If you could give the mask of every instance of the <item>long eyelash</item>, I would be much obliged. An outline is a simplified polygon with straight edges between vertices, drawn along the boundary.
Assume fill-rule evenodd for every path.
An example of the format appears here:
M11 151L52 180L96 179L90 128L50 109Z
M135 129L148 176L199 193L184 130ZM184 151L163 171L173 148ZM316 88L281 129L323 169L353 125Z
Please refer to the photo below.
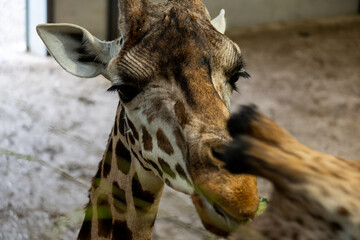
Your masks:
M252 77L251 76L248 72L244 71L240 71L239 74L240 77L248 79Z
M238 72L229 80L230 85L232 86L233 90L239 92L238 88L236 84L238 82L239 78L244 78L248 79L251 78L250 74L245 71L246 70L242 70Z
M120 85L112 85L108 90L107 88L107 92L117 92L119 89Z
M239 92L239 90L236 83L235 83L231 84L231 85L234 91Z

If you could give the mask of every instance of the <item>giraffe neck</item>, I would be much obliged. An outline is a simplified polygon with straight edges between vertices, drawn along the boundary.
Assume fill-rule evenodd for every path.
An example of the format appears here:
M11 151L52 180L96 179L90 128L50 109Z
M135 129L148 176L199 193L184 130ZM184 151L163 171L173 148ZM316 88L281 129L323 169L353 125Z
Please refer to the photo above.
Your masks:
M130 146L130 142L134 142L138 135L132 124L125 120L125 111L121 105L119 105L113 129L110 135L106 150L93 181L90 191L89 202L86 208L86 212L83 224L79 234L78 239L151 239L152 232L164 183L149 169L145 167L139 158L141 154L136 154L134 150Z

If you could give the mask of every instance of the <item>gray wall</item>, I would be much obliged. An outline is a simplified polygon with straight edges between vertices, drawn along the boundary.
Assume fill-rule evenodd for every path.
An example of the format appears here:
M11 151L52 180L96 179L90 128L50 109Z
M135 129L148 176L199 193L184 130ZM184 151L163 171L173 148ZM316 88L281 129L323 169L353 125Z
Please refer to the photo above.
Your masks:
M54 21L58 23L73 23L81 26L87 29L95 36L101 39L107 39L107 1L103 0L54 0Z
M358 12L359 0L203 0L206 5L207 6L212 17L216 17L221 8L225 8L228 27L229 28L248 26L265 23L289 20L303 19L350 14Z
M359 0L203 0L209 11L212 17L217 16L219 12L223 7L226 11L226 15L228 28L242 27L271 22L329 16L335 16L359 12L358 11ZM101 39L107 39L107 6L107 1L103 0L54 0L54 17L55 22L71 22L82 26L90 30L92 34ZM165 1L163 0L151 0L154 1Z

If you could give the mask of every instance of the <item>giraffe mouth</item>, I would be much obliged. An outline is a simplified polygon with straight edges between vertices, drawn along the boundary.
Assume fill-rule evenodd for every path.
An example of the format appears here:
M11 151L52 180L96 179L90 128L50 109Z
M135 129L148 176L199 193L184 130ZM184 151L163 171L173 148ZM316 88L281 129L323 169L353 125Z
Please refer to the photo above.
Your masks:
M226 222L230 230L234 228L234 222L236 226L245 224L251 221L251 219L250 218L246 218L238 219L232 216L225 211L225 210L215 203L213 206L214 209L216 213L220 215Z
M252 219L248 218L236 218L223 209L221 206L216 203L213 203L204 196L200 194L201 195L193 195L192 197L194 204L201 219L205 228L214 233L221 236L226 236L232 232L240 225L248 223Z

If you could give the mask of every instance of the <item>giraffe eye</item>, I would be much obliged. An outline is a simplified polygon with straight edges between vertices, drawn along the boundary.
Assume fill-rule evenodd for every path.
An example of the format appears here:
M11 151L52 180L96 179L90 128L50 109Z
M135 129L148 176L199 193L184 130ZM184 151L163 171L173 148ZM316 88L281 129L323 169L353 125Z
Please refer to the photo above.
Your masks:
M140 89L134 86L127 84L114 84L107 90L110 92L118 91L120 98L122 102L127 103L134 99L140 92Z
M251 77L249 73L248 73L243 69L241 69L241 70L237 72L230 78L228 82L235 91L237 91L238 90L236 84L236 83L239 79L240 78L249 78Z

